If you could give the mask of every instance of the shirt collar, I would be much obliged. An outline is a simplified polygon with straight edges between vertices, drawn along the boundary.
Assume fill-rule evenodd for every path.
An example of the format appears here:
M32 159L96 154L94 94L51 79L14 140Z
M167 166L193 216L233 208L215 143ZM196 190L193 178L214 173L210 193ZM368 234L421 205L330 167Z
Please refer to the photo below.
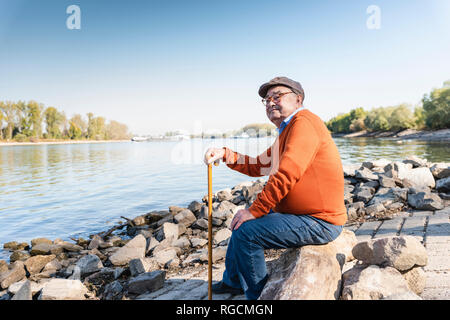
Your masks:
M289 123L295 114L296 114L304 107L300 107L293 112L286 118L284 119L280 125L280 129L279 127L278 129L280 135L281 133L284 129Z

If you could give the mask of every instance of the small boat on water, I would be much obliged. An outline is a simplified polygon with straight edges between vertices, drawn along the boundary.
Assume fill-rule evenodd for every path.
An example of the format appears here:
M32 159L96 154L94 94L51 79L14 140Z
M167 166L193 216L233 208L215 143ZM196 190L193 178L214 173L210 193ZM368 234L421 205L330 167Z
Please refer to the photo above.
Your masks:
M134 137L130 140L136 142L141 142L146 141L149 139L145 137Z

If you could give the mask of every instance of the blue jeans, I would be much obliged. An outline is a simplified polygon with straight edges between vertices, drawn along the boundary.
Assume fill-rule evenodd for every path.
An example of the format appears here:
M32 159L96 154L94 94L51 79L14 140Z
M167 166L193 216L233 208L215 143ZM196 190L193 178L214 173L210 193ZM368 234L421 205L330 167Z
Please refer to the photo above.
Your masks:
M339 236L343 227L334 225L320 219L307 215L301 215L278 213L272 211L268 214L260 218L244 222L238 229L233 231L228 246L225 263L225 270L223 274L223 282L229 286L236 288L242 288L245 292L247 299L252 300L256 300L261 293L268 279L264 250L273 248L277 249L297 247L313 244L324 244L332 241Z

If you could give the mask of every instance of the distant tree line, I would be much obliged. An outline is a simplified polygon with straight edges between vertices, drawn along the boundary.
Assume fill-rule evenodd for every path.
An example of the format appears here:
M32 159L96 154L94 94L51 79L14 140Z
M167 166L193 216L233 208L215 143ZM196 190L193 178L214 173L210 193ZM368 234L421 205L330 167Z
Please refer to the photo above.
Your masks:
M429 94L423 97L421 105L415 107L413 111L411 106L406 104L402 104L395 106L374 108L368 112L361 107L352 110L348 113L340 114L326 122L328 129L334 133L347 133L365 130L370 132L377 131L396 131L413 128L416 129L426 129L435 130L439 129L450 128L450 81L446 81L442 88L435 89Z
M107 123L104 117L94 117L93 113L87 113L87 119L84 119L80 114L76 114L67 120L65 113L59 111L53 107L46 107L42 104L35 101L23 102L0 101L0 140L15 141L23 142L26 141L37 141L41 139L103 140L110 140L129 139L131 136L126 125L112 120Z

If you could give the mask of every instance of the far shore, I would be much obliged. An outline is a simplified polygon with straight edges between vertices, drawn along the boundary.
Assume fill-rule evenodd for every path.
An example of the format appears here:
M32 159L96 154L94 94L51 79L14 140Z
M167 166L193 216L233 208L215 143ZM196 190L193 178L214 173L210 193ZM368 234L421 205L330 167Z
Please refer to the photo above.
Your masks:
M57 144L77 144L98 143L103 143L124 142L131 142L131 140L55 140L40 140L42 141L30 142L20 142L12 141L10 142L0 141L0 147L3 146L17 146L36 145Z
M450 129L445 129L430 131L425 130L421 130L407 129L408 130L394 131L383 131L369 132L365 130L357 132L349 133L338 133L332 134L333 137L338 138L386 138L394 140L409 140L416 139L414 140L435 141L450 141Z

